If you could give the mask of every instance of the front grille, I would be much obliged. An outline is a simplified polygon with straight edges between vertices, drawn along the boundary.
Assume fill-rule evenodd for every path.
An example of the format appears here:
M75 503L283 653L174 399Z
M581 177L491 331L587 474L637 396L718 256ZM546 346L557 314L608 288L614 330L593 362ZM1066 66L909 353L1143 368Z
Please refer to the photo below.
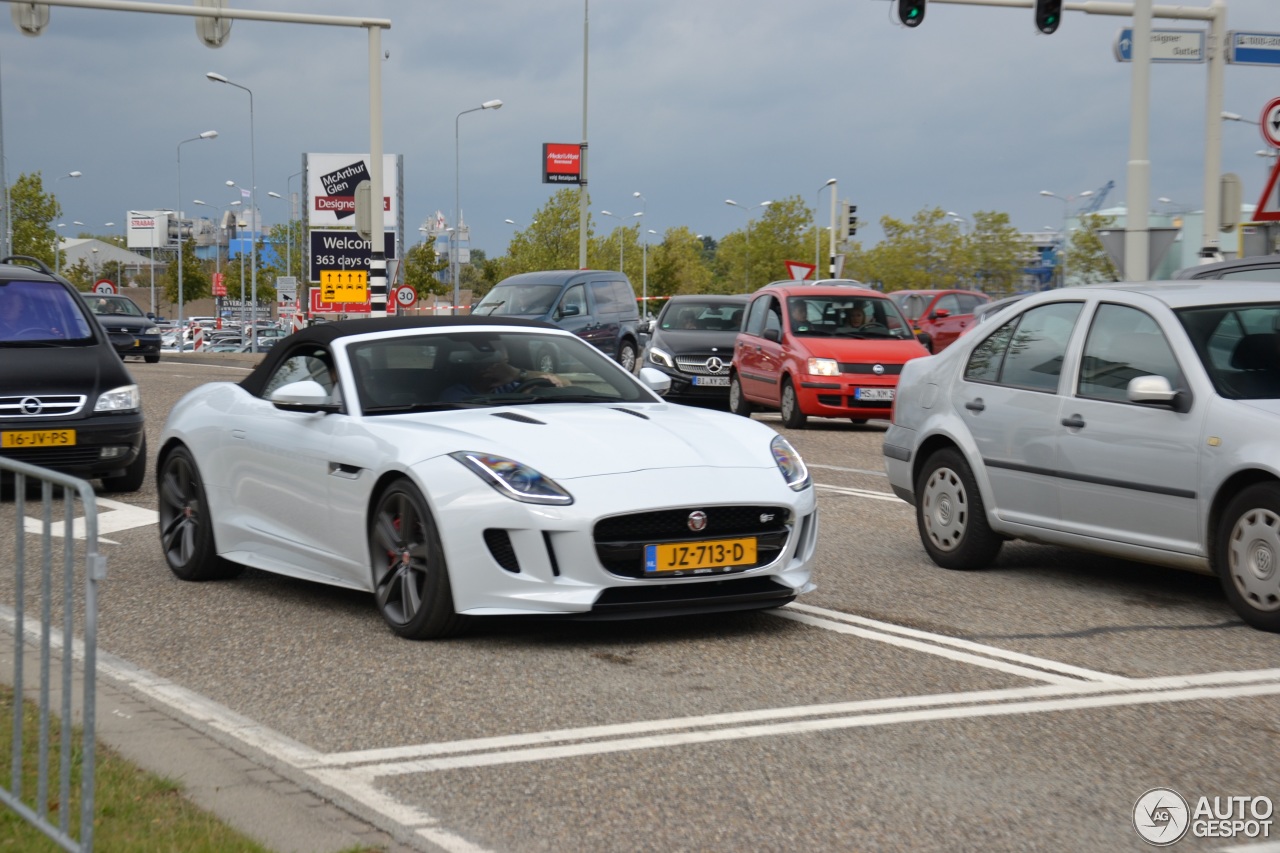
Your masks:
M716 580L695 584L652 584L605 589L589 613L576 616L577 620L601 620L642 617L656 617L695 613L708 613L778 607L792 601L796 595L795 591L767 577Z
M771 563L778 558L785 547L790 530L790 514L786 508L773 506L711 506L646 512L606 518L595 524L594 535L597 556L608 571L619 576L635 578L644 577L645 545L753 536L757 539L757 561L753 565L737 567L733 571L744 571ZM707 525L703 530L695 532L689 528L688 518L696 509L706 513Z
M66 394L56 395L18 395L0 396L0 419L19 418L40 418L63 417L78 414L84 406L87 399L85 395Z
M732 358L731 354L726 353L725 355L684 355L675 357L676 366L681 372L692 375L706 375L719 376L728 375ZM720 370L711 370L707 365L708 360L714 357L718 359L721 365Z
M841 373L855 374L889 375L887 376L900 375L902 368L902 364L869 363L839 363ZM874 368L878 364L881 368L880 374L877 374Z
M55 448L6 448L0 451L0 456L16 461L59 470L64 469L79 469L94 465L99 459L100 449L96 447L73 447Z

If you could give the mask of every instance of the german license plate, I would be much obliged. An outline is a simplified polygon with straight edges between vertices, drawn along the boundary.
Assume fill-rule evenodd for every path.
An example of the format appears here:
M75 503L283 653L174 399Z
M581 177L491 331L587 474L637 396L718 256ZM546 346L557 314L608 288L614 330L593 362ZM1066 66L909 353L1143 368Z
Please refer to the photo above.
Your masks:
M730 379L726 376L695 376L692 383L699 386L716 386L727 387Z
M757 543L754 537L747 538L651 545L647 545L645 551L645 575L677 573L700 573L738 566L753 565L757 559Z
M73 428L65 430L15 431L8 431L0 433L0 447L11 448L30 448L72 446L76 444L76 432Z
M859 401L876 402L892 402L894 398L895 389L891 388L855 388L854 398Z

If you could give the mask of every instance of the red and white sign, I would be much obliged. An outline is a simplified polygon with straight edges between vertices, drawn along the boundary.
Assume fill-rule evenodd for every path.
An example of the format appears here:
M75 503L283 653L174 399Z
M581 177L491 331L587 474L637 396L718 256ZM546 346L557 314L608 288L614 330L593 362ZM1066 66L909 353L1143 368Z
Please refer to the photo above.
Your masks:
M108 295L117 293L117 288L114 282L108 279L101 279L94 283L93 293Z
M800 281L807 280L815 271L816 265L788 260L784 261L789 279Z
M1280 208L1276 204L1277 194L1276 189L1280 175L1280 159L1278 157L1266 184L1261 197L1258 202L1252 218L1257 221L1280 221Z
M310 288L309 292L310 298L310 310L312 314L370 314L370 306L368 302L362 303L333 303L321 301L321 288Z
M406 285L402 285L394 289L395 304L398 308L405 309L411 308L417 303L417 294L413 287Z
M1274 148L1280 148L1280 96L1270 100L1263 109L1259 123L1262 135L1267 144Z
M215 273L213 277L212 292L214 296L227 296L227 290L225 284L224 274L220 273Z
M544 172L543 183L566 183L577 184L581 183L581 163L582 145L574 143L543 143Z

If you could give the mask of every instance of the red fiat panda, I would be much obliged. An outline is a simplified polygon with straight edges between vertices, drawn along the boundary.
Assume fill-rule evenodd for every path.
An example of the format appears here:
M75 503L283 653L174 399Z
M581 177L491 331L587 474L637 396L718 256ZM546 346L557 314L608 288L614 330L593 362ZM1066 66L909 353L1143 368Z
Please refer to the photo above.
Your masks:
M909 323L894 302L879 292L854 285L808 285L786 282L765 286L751 297L743 330L737 335L730 378L730 408L737 414L748 415L756 408L778 409L787 428L803 427L808 416L848 418L856 423L890 416L901 366L909 359L930 355L916 339Z

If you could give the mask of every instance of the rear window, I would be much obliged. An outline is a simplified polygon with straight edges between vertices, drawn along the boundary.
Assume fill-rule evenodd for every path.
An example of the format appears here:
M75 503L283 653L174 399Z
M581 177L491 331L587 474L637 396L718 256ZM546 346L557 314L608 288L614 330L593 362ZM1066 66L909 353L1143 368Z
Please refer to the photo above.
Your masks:
M51 342L67 342L90 343L94 341L90 323L77 296L58 282L16 280L0 282L0 346L17 346Z

